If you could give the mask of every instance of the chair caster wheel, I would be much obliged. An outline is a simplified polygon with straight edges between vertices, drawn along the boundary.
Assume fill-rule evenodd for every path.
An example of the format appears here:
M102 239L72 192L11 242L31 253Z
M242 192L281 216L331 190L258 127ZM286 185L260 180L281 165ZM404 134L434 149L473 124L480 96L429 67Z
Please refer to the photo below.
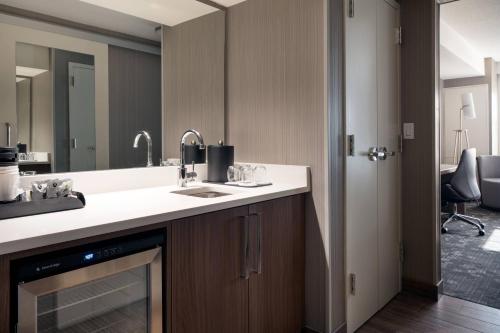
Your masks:
M486 226L482 223L480 223L481 228L484 229L485 227Z
M448 232L448 229L443 227L441 230L442 233L444 234Z
M485 235L485 231L481 229L480 231L479 229L479 236L484 236Z

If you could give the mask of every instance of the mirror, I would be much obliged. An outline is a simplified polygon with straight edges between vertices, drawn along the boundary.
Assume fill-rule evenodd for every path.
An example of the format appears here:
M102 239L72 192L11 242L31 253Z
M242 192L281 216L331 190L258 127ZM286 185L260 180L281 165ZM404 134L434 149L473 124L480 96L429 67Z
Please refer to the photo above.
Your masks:
M4 37L0 41L0 52L3 60L0 64L0 96L5 103L0 114L0 146L18 146L20 153L20 170L39 173L88 171L161 165L161 161L179 157L178 147L181 135L187 128L196 128L202 133L208 145L224 138L224 105L225 11L195 0L178 1L164 0L157 7L126 1L102 0L0 0L0 28ZM148 135L151 139L151 150L147 141Z

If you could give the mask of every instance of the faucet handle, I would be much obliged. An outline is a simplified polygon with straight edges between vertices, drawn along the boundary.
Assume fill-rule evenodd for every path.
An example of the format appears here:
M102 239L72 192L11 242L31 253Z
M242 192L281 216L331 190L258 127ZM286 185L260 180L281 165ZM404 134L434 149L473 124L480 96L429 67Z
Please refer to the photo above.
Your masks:
M196 180L197 174L195 171L195 163L193 160L192 165L192 172L187 172L186 174L186 178L187 178L189 182L194 182Z

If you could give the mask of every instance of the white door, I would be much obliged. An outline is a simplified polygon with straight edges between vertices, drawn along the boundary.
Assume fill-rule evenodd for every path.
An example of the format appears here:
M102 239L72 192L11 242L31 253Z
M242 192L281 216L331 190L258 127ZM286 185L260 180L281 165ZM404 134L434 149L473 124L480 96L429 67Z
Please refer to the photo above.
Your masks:
M396 32L399 25L399 9L396 2L388 0L355 0L352 13L347 13L346 24L346 132L351 138L349 146L353 148L347 157L346 172L346 231L347 317L348 331L353 332L380 309L400 291L400 167L399 140L400 130L399 107L399 46ZM349 0L345 7L349 12Z
M96 169L96 148L95 103L95 95L94 66L69 62L69 69L69 125L70 147L70 171L88 171Z

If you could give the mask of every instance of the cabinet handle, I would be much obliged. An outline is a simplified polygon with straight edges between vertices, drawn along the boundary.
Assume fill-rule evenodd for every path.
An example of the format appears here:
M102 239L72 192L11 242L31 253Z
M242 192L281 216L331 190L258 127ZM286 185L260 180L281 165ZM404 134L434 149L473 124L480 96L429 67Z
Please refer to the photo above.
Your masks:
M250 215L256 217L258 221L257 226L257 266L253 271L253 272L258 274L262 274L262 266L263 244L263 228L262 213L258 213Z
M241 244L242 244L241 259L241 278L245 279L245 280L249 279L249 275L250 275L248 267L249 255L249 216L243 216L239 218L243 219L242 220L242 226L243 228Z

